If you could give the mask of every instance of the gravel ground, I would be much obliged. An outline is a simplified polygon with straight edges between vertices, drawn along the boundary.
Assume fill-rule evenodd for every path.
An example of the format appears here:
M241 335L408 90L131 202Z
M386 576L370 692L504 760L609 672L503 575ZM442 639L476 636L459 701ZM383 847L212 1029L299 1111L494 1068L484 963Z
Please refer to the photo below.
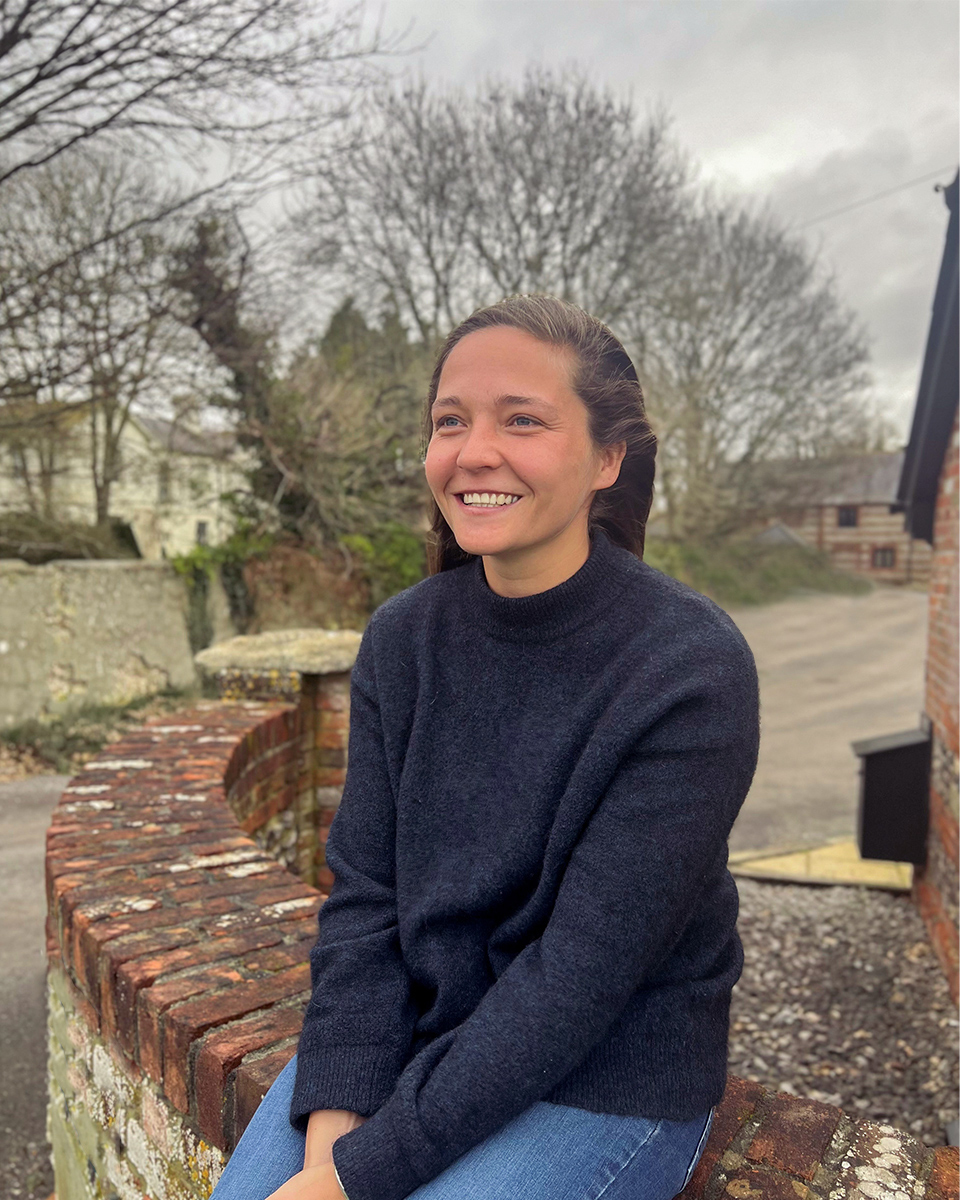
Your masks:
M945 1144L944 1126L958 1115L958 1015L916 909L906 896L874 889L775 884L738 878L741 902L739 926L746 964L732 1001L729 1071L769 1087L840 1106L850 1112L909 1131L929 1145Z

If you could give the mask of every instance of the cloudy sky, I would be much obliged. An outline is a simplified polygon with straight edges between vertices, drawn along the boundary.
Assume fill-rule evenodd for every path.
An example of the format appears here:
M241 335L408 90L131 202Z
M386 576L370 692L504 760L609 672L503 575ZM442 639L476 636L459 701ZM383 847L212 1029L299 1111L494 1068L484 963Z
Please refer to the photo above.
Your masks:
M958 157L958 7L955 0L388 0L370 9L388 32L410 27L407 44L426 44L397 62L397 69L420 72L429 80L469 87L490 74L518 79L530 60L555 67L576 62L619 93L631 94L639 110L661 102L673 116L676 137L700 165L702 178L768 203L784 220L804 230L837 280L844 298L864 319L871 337L877 393L903 437L908 429L946 222L946 208L933 183L951 179ZM841 214L816 219L933 173L939 174Z

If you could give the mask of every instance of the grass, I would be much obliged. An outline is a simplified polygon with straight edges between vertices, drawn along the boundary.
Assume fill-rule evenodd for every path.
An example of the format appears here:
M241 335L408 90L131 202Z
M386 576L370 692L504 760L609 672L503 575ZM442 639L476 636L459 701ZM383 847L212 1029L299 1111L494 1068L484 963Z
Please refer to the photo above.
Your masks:
M653 538L648 541L644 558L650 565L682 581L725 607L766 604L798 595L816 592L854 595L869 592L873 586L868 580L834 569L826 555L816 550L797 546L769 546L750 541L732 541L702 546Z
M148 718L181 709L193 702L197 696L187 692L169 691L139 698L123 705L88 704L58 716L31 719L0 732L0 773L15 776L51 772L73 774L108 744L115 741Z

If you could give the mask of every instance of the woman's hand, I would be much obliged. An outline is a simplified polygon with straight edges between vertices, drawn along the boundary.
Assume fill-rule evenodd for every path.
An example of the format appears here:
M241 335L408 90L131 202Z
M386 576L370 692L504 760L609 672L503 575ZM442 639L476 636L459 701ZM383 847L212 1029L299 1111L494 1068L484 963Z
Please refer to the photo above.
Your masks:
M292 1177L271 1195L267 1200L345 1200L345 1194L338 1184L332 1161L321 1165L307 1167Z

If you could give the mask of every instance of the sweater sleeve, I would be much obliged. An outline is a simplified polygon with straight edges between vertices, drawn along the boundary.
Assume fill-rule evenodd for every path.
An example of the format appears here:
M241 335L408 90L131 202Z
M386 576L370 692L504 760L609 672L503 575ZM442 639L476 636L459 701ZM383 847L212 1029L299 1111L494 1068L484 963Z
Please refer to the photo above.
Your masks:
M419 1052L402 1073L392 1094L368 1122L334 1141L333 1158L349 1200L400 1200L554 1088L592 1049L675 944L695 910L702 885L720 856L755 769L758 739L757 677L750 650L738 639L723 639L719 655L701 647L685 678L665 681L669 700L652 726L640 732L598 802L565 867L551 915L541 935L521 950L464 1021Z
M363 637L352 676L348 771L342 800L329 832L325 855L336 880L319 914L319 937L311 953L312 992L301 1033L290 1118L301 1129L312 1111L331 1108L347 1109L368 1116L393 1090L409 1052L416 1015L399 941L395 888L395 804L386 759L373 671L370 625Z

